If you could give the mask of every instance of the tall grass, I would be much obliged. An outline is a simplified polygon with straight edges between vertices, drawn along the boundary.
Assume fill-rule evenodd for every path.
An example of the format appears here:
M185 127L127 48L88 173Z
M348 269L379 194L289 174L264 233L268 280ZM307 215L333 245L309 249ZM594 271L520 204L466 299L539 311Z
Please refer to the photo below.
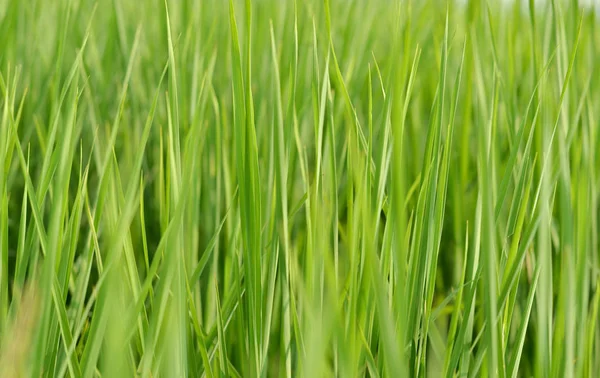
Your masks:
M599 181L600 41L596 16L573 1L523 2L338 0L172 1L4 0L0 10L0 377L328 377L480 377L594 377L600 369L599 292Z

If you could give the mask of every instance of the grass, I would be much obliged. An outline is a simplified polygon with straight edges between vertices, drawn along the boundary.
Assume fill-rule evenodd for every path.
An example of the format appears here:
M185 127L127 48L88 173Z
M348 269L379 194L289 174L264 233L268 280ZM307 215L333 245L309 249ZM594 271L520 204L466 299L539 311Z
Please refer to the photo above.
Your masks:
M600 368L599 275L600 115L600 83L596 67L600 52L597 15L571 2L557 0L527 3L365 0L249 1L167 1L9 0L0 2L0 371L1 377L330 377L480 377L593 377Z

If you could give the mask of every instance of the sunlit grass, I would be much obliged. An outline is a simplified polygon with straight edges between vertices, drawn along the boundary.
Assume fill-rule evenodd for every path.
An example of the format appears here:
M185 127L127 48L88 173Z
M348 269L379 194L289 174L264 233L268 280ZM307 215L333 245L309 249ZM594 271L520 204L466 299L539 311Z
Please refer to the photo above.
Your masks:
M598 202L600 81L600 36L595 13L563 0L524 3L368 0L246 1L169 1L8 0L0 3L0 374L4 377L259 377L440 377L593 377L600 371Z

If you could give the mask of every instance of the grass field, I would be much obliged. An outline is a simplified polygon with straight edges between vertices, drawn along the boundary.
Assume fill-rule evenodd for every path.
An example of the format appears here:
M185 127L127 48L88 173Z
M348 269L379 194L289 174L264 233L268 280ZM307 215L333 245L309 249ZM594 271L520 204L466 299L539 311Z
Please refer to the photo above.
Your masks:
M0 377L576 377L596 377L600 369L600 331L597 325L600 296L600 154L600 22L593 13L561 0L528 3L365 0L203 0L94 1L90 0L1 0L0 17Z

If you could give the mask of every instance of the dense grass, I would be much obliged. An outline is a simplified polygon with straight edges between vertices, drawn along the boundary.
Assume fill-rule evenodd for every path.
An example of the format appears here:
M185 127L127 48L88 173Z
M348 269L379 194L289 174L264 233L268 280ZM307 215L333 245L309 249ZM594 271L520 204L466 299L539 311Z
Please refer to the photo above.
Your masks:
M600 372L599 277L600 113L600 36L595 15L563 1L509 5L491 2L336 0L174 1L2 0L0 6L0 377L211 377L215 376L272 377L400 377L407 376L592 377Z

